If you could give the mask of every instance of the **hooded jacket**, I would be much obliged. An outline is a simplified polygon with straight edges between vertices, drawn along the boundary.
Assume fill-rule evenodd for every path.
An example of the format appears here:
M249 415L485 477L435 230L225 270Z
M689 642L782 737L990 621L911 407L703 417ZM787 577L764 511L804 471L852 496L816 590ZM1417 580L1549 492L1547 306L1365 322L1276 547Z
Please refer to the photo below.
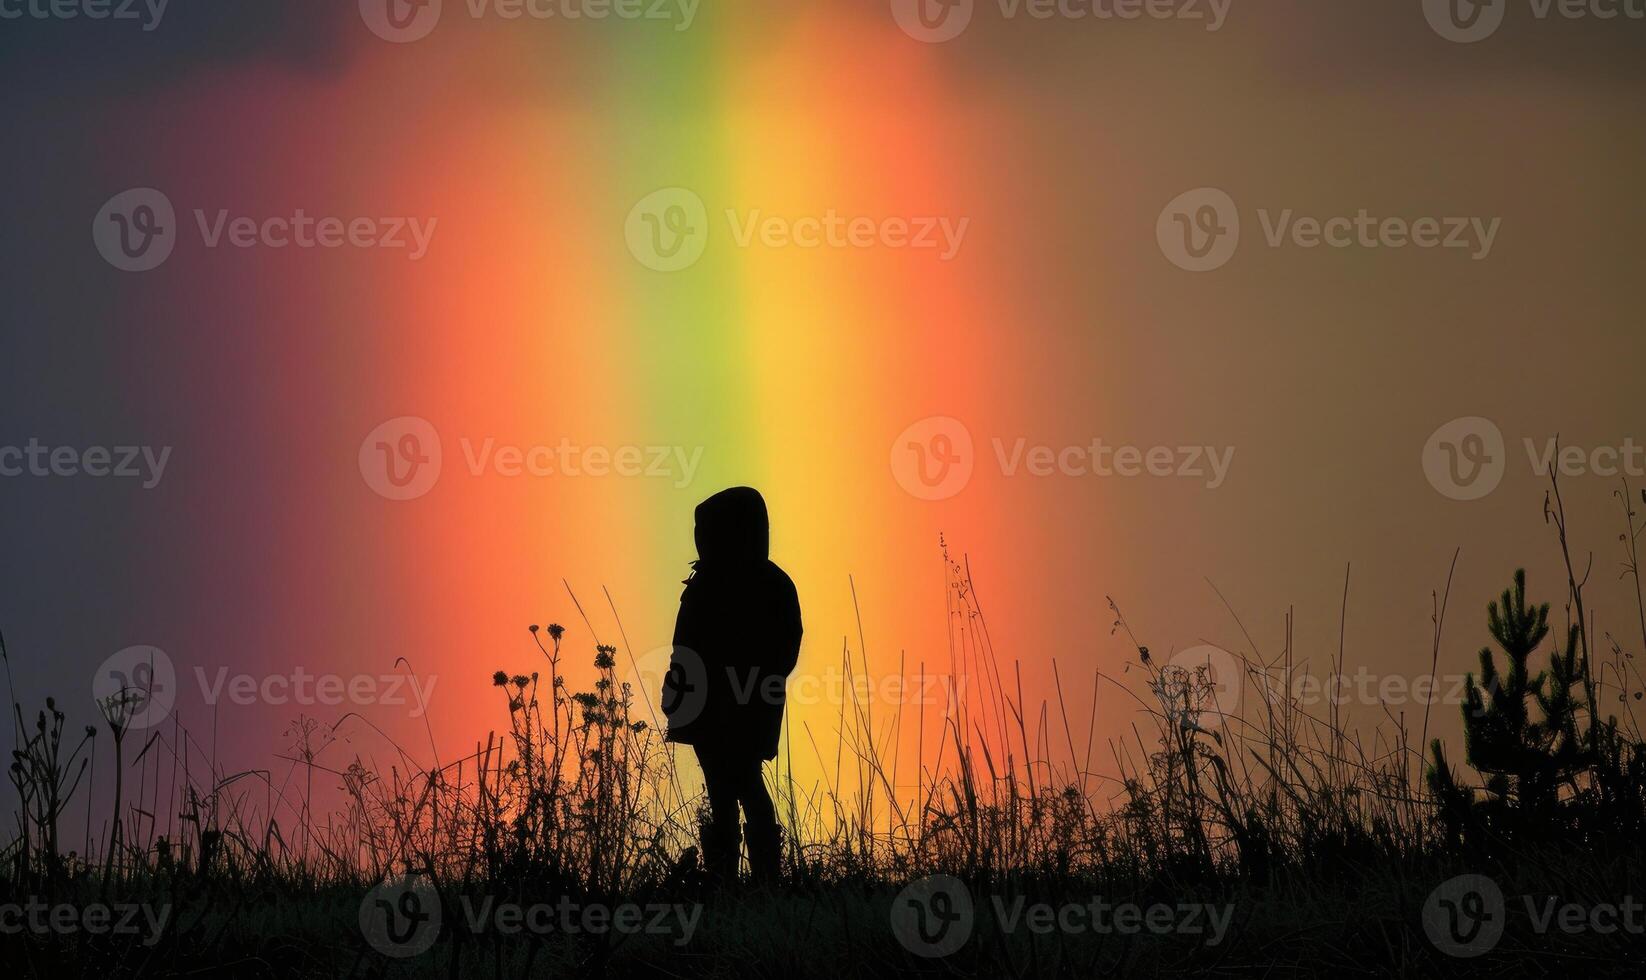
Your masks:
M679 605L669 675L664 679L662 704L669 721L668 740L718 752L754 754L763 759L775 759L785 702L784 682L796 665L803 631L797 593L789 576L769 559L769 520L763 497L753 488L739 487L717 493L696 507L694 532L698 555Z

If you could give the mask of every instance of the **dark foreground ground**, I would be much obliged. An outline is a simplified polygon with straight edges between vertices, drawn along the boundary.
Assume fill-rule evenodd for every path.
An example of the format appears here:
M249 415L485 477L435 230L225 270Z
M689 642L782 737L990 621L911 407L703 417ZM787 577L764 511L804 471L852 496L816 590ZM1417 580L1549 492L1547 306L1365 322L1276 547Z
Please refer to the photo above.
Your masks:
M174 976L313 977L838 977L915 975L937 977L1087 977L1117 975L1314 976L1638 976L1646 958L1646 907L1639 852L1609 863L1576 853L1549 857L1534 868L1376 866L1323 861L1317 872L1278 874L1262 885L1238 879L1119 888L1069 879L993 883L932 876L905 888L857 881L709 894L692 887L610 900L433 889L422 879L395 880L373 889L276 881L157 881L143 894L105 896L69 888L52 897L22 895L6 884L0 959L8 975L56 978Z

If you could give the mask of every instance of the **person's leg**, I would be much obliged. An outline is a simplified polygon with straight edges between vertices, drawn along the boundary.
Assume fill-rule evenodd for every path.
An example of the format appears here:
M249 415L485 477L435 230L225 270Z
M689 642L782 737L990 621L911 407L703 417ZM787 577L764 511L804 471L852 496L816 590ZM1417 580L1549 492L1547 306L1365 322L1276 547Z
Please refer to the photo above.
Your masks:
M738 819L738 804L743 787L741 770L734 760L726 758L722 753L698 745L696 753L704 778L712 818L715 823L736 823Z
M716 884L736 880L742 842L738 818L738 802L740 790L739 769L734 759L729 759L721 752L698 746L696 754L704 775L706 793L709 799L710 821L702 827L702 850L705 869Z
M744 816L749 824L762 825L776 822L774 805L764 782L761 759L740 760L735 773L737 799L741 802Z
M761 760L757 758L740 759L736 777L739 796L747 822L744 828L749 854L751 870L756 881L767 884L775 883L781 876L781 830L777 822L773 803L764 783Z

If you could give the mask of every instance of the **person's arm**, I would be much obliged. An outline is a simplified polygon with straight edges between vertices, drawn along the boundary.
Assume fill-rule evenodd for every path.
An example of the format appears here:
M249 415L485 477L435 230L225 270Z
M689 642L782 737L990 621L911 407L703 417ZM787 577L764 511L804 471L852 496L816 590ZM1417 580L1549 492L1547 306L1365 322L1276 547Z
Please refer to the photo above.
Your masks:
M682 595L671 644L676 652L683 648L698 656L703 627L700 601L694 595L694 588L689 583ZM678 653L671 652L670 670L663 680L661 696L661 703L666 714L671 714L669 708L680 706L679 692L671 690L678 675L674 667L678 660Z
M803 629L797 591L787 575L783 573L780 606L778 620L777 655L774 667L776 672L785 677L795 669L801 644Z

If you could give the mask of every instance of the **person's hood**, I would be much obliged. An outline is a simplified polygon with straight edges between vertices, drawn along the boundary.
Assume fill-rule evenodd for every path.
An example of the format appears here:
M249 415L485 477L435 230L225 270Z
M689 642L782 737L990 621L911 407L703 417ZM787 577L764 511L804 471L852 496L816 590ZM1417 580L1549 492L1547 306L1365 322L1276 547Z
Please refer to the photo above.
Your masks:
M747 487L736 487L716 493L697 506L695 513L695 540L700 561L713 565L745 564L765 561L769 555L769 519L765 502L757 490Z

